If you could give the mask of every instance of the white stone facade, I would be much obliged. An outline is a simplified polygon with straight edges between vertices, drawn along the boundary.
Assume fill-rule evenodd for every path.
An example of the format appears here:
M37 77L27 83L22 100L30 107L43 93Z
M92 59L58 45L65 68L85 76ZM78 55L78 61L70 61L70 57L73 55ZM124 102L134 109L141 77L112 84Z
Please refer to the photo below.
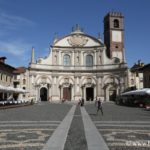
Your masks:
M34 48L32 51L32 59L29 68L28 85L29 95L35 96L37 101L40 100L50 100L55 101L64 99L71 101L78 101L81 97L89 101L99 97L106 101L112 100L115 96L121 93L127 86L127 66L124 60L121 62L116 62L116 56L121 60L119 57L120 55L116 54L114 58L111 59L107 57L106 52L106 48L100 39L88 35L83 32L77 27L72 33L60 39L56 39L50 49L50 52L47 58L39 58L35 63L34 58Z

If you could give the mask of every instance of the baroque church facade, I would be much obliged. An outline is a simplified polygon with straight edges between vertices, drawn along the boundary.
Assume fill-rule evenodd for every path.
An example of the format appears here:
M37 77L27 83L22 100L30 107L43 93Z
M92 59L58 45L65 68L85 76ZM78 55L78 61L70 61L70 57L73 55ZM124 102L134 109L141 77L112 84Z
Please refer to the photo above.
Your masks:
M39 58L36 62L34 59L34 47L32 50L32 55L28 70L28 88L30 96L35 96L37 100L46 101L50 100L55 101L64 99L70 101L78 101L81 97L88 101L94 100L96 98L100 98L106 101L113 100L115 96L120 94L127 86L127 65L125 61L124 42L124 18L121 13L113 12L109 12L104 18L104 42L99 38L101 37L96 38L83 32L78 25L74 28L70 34L58 39L59 38L55 39L53 43L50 47L49 55L45 58Z

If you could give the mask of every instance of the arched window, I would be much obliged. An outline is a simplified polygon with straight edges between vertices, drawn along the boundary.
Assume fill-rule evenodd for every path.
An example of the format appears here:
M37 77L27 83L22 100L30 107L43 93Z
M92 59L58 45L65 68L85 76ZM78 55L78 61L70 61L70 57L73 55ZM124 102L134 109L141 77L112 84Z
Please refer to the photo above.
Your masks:
M114 22L114 28L119 28L119 20L115 19Z
M63 62L64 66L70 66L71 65L70 56L67 54L65 55L64 56Z
M91 55L87 55L86 58L86 66L89 67L93 66L93 56Z

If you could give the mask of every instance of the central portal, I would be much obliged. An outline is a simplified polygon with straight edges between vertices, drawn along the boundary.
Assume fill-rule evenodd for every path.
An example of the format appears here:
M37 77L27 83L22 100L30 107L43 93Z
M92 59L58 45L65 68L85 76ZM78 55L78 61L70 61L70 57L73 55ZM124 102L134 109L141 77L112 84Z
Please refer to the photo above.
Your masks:
M69 87L64 87L63 90L63 99L65 100L69 100L70 102L71 98L71 88Z
M40 89L40 97L41 101L47 101L47 89L44 87Z
M94 97L94 89L90 87L88 88L86 88L86 100L89 101L93 101Z

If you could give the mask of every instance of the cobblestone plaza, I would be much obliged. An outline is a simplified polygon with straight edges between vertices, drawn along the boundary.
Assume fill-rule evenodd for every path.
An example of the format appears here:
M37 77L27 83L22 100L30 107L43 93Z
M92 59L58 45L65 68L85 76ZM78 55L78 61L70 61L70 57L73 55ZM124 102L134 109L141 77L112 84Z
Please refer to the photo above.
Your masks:
M96 108L94 103L86 103L84 107L79 107L78 105L71 103L57 104L46 102L41 103L30 106L17 108L5 109L0 110L0 128L0 150L43 150L52 149L71 150L69 149L78 150L94 149L97 150L128 150L132 149L141 150L148 150L150 147L150 119L149 114L150 112L140 108L127 107L123 106L119 106L111 102L107 102L103 104L104 115L102 116L100 112L96 116Z

